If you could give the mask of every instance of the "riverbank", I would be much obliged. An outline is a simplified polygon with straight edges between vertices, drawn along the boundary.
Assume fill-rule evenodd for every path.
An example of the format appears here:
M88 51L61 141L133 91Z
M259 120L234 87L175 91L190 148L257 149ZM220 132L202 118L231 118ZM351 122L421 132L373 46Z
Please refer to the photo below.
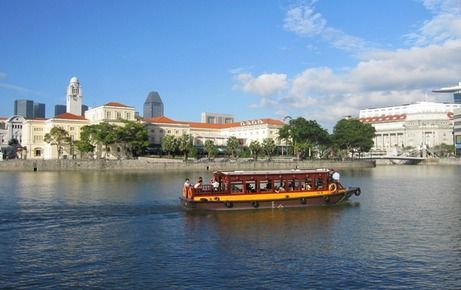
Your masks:
M244 160L238 161L193 161L185 162L177 160L150 158L140 158L136 160L10 160L0 162L0 171L75 171L88 170L127 171L131 170L136 171L202 171L206 170L213 171L220 170L224 171L241 170L258 170L281 169L308 168L333 168L337 169L354 168L371 168L376 166L376 162L367 160L347 161L320 160L298 161L282 160L270 161L248 161Z

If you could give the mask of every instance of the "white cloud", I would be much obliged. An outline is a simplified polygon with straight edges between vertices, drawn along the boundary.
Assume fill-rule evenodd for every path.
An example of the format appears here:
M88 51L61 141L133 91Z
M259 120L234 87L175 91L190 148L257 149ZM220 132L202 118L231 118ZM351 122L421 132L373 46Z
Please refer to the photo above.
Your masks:
M433 18L424 22L422 26L415 32L407 35L405 37L408 43L412 45L422 46L430 44L440 44L446 41L458 39L461 37L461 19L460 15L461 11L461 3L457 0L423 0L422 3L426 8L434 14Z
M299 35L308 36L312 36L316 35L321 34L324 29L326 25L326 21L321 14L315 12L311 4L310 6L300 6L292 8L287 11L286 16L284 22L284 28L289 31L293 32Z
M6 74L5 73L0 71L0 80L6 78Z
M255 78L252 74L248 73L239 73L235 78L241 83L236 87L245 92L263 97L268 97L277 93L285 89L287 85L287 74L278 74L274 73L268 74L262 74Z
M288 10L285 16L284 23L284 28L288 31L293 32L301 36L313 37L317 36L330 43L333 47L349 51L352 50L360 50L366 46L366 42L359 38L348 34L338 29L327 26L327 22L320 13L315 12L313 5L316 2L311 2L310 4L293 7Z

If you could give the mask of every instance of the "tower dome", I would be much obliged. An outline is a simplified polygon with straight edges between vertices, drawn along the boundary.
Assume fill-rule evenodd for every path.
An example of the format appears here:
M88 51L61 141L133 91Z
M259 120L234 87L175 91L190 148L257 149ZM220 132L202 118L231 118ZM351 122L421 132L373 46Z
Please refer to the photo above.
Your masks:
M76 78L75 76L71 78L70 82L73 83L78 83L79 82L77 76Z

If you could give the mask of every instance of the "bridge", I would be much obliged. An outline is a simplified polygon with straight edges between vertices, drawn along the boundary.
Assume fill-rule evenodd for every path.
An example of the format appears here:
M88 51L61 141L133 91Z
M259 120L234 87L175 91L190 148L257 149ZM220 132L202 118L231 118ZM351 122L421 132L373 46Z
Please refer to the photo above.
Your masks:
M415 165L426 159L427 158L421 157L405 156L399 155L401 156L372 156L362 159L379 160L388 160L394 164L400 164Z

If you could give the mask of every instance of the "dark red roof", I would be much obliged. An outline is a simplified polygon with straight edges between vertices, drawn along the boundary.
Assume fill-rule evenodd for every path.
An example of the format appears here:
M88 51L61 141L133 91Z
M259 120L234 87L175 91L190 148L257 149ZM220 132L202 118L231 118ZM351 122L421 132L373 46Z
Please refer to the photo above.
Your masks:
M108 102L110 103L106 103L104 106L119 107L130 107L128 106L118 102Z
M71 113L66 112L66 113L61 114L54 117L54 119L62 119L79 120L86 120L83 116L79 116Z

